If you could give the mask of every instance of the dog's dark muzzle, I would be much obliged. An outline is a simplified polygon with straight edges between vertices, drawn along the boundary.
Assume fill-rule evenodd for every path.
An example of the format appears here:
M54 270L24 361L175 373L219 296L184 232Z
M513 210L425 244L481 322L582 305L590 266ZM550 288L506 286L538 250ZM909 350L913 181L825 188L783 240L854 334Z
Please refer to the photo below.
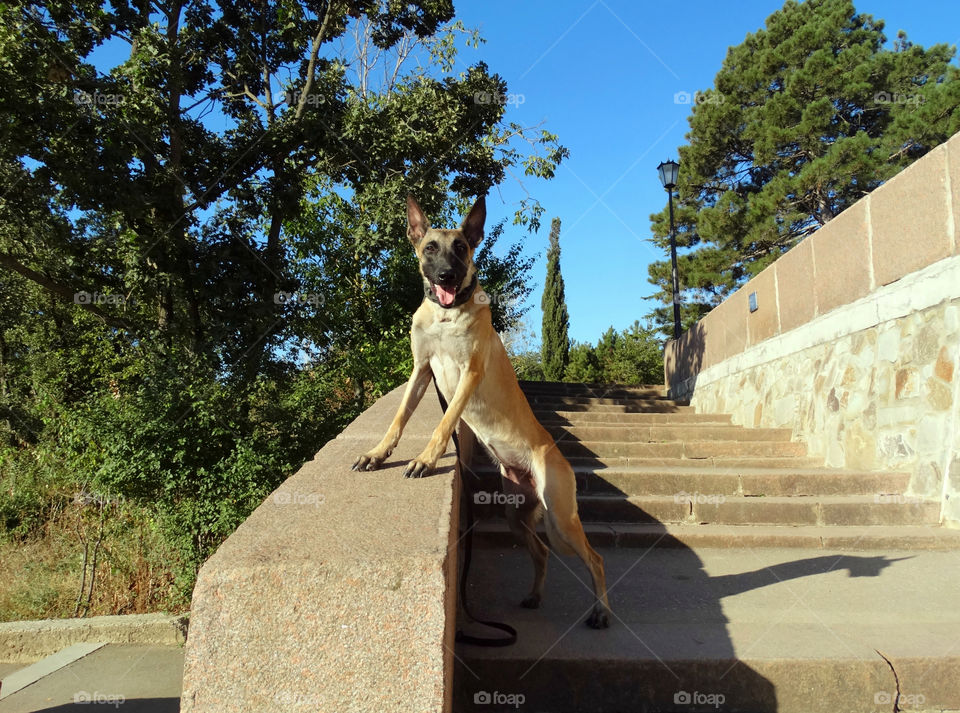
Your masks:
M465 276L456 276L453 280L447 279L441 282L439 274L436 281L428 276L425 282L425 296L431 301L445 308L457 307L469 300L477 285L477 278L475 273L468 285L460 287Z
M467 271L466 266L459 261L453 263L442 256L436 258L424 260L423 267L423 273L429 283L430 293L427 297L444 307L452 307L456 301L458 292L466 276Z

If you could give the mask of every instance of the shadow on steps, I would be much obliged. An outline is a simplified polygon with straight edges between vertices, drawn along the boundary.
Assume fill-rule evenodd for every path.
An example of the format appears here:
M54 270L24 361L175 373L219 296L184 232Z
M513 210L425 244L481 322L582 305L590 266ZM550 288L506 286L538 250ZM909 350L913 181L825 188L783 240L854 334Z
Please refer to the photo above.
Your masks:
M654 515L627 501L628 494L607 483L606 493L623 496L622 506L635 510L623 519L659 525L662 540L671 540L669 550L650 547L632 549L595 547L604 556L612 616L610 629L596 632L583 624L592 606L592 589L587 569L577 558L551 556L541 609L530 610L519 607L532 578L532 564L523 546L474 546L468 593L471 609L477 617L508 622L518 630L518 643L506 648L457 647L453 709L456 713L507 711L566 713L617 711L740 711L756 713L779 710L775 684L740 659L731 639L721 601L725 597L790 580L823 574L841 566L836 555L805 558L735 574L709 576L696 552L670 536ZM842 565L853 576L877 576L894 561L883 557L847 556ZM602 459L585 452L578 463L578 493L589 483L585 472L604 466ZM473 489L489 492L499 488L497 474L483 471L484 457L477 457L473 468L482 471ZM652 409L624 404L624 413L677 412L673 406L665 402ZM532 406L556 407L556 394L538 393L531 397ZM590 406L576 403L577 395L563 394L562 409ZM494 510L487 507L482 513L489 518ZM482 636L489 632L471 629Z

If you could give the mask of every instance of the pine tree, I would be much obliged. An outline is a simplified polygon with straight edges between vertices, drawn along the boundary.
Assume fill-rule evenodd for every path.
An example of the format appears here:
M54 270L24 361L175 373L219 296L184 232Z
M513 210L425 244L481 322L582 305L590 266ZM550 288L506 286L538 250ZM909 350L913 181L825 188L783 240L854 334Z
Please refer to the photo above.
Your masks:
M553 218L549 237L550 245L547 255L547 271L545 285L541 303L543 314L541 342L542 366L545 379L551 381L562 381L569 358L569 339L568 335L569 317L564 294L564 284L559 264L560 252L559 242L560 226L560 218Z
M680 147L679 203L676 211L677 247L690 249L679 256L684 326L688 326L787 250L908 165L960 129L960 70L950 64L955 49L941 43L927 49L910 43L903 32L888 50L882 21L857 12L851 0L788 0L760 29L729 50L712 88L700 94L689 118L688 145ZM669 259L649 265L650 282L661 288L655 296L665 304L650 315L666 331L672 323ZM665 209L651 217L655 244L667 251L669 222Z
M564 380L568 382L587 383L603 383L605 378L594 347L589 343L573 342L569 354L569 362L565 371Z
M565 374L565 381L605 384L627 384L632 385L661 383L663 378L663 345L653 326L636 321L632 326L618 333L612 326L603 333L596 344L573 342L570 347L569 362Z

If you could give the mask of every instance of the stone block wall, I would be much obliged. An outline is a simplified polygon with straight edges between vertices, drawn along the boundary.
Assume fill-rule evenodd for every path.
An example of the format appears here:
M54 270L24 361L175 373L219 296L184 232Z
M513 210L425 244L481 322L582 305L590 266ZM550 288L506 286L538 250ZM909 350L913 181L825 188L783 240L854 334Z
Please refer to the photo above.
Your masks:
M237 711L263 713L365 712L446 713L451 710L457 602L458 483L452 446L440 460L437 473L422 479L403 479L403 466L421 451L442 416L438 401L429 392L409 421L397 450L379 471L351 472L354 459L378 443L402 400L403 385L376 402L265 500L201 568L193 595L180 710L189 713Z
M826 466L863 470L897 470L911 473L909 495L941 502L942 522L960 527L960 253L956 220L960 209L960 139L957 135L837 217L754 278L676 341L667 342L664 376L672 397L689 399L697 411L731 413L735 423L755 427L789 427ZM756 293L757 311L749 312L749 295Z

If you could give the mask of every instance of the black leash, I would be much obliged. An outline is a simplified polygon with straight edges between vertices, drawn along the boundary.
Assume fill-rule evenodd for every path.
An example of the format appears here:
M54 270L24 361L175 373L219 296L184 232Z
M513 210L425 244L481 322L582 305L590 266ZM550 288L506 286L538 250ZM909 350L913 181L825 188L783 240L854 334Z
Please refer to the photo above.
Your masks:
M456 633L456 642L480 646L495 647L503 647L513 645L517 640L517 631L511 626L501 622L480 620L473 616L467 605L467 579L472 557L472 549L474 518L473 509L475 488L467 485L468 479L464 472L470 468L461 459L458 435L454 428L453 438L461 480L461 501L465 515L464 522L466 529L461 538L463 545L463 560L459 582L459 595L464 614L475 623L505 632L507 637L480 637L467 634L460 628ZM440 391L434 375L433 380L436 392L443 412L446 413L447 403Z

